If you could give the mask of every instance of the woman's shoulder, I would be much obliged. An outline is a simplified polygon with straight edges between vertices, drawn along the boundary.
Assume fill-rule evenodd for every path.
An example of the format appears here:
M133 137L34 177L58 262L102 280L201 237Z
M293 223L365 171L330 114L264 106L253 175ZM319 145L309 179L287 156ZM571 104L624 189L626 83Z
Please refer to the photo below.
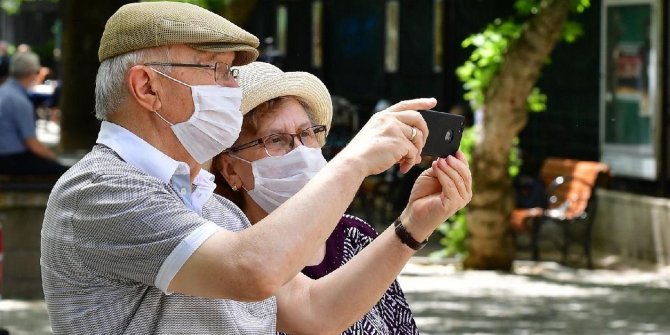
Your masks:
M354 229L358 232L364 235L374 238L378 236L378 234L374 228L369 224L365 221L355 216L347 214L344 214L340 220L338 226L343 230L347 230Z

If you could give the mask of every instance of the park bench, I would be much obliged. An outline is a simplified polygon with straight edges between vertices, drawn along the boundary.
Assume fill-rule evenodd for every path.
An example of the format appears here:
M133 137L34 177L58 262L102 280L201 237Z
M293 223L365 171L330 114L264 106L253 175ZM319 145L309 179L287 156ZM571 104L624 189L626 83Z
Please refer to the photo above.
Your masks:
M533 260L540 261L540 240L542 227L548 224L554 224L561 228L562 237L557 240L561 253L561 263L566 264L570 246L575 243L581 244L588 268L592 268L591 239L597 203L595 193L597 187L606 185L609 178L609 168L606 164L599 162L550 157L545 160L540 171L540 179L544 189L544 198L540 205L532 208L518 208L512 211L510 221L512 229L515 234L530 233L530 246Z

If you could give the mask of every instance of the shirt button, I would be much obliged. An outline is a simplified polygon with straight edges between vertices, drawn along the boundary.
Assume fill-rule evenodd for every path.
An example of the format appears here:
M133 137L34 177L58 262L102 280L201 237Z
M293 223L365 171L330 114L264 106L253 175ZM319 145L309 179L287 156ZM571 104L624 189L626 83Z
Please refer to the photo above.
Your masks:
M182 196L186 195L186 190L185 188L181 188L180 192Z

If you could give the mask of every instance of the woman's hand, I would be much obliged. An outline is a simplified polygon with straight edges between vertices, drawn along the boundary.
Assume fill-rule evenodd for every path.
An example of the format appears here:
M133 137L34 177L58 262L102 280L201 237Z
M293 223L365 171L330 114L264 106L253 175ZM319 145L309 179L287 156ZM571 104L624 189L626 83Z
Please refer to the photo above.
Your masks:
M445 159L441 158L433 162L431 167L423 172L417 179L412 189L407 206L400 217L401 221L416 240L420 241L426 238L444 221L466 205L472 199L472 180L467 161L463 153L458 150L456 157L450 156Z

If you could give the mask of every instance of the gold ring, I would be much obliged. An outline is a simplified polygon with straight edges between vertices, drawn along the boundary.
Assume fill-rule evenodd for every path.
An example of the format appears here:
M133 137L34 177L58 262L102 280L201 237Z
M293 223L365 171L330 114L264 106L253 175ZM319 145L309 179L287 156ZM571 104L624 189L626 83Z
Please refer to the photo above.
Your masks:
M413 142L417 134L417 130L416 128L412 126L411 129L411 135L409 139L412 143Z

